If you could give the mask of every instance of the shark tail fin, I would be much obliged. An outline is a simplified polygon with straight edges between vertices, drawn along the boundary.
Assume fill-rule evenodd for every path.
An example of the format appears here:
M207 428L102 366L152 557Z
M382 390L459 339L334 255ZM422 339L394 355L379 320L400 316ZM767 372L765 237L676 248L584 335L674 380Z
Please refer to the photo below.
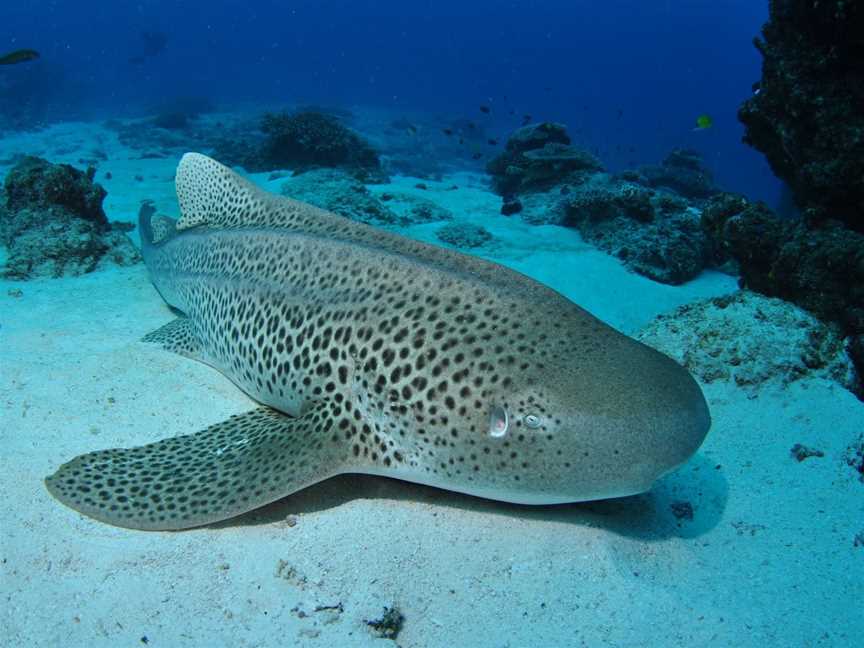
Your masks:
M343 471L350 449L339 435L334 435L333 403L322 402L298 418L291 418L275 410L263 407L228 419L196 433L155 442L137 448L104 450L81 455L63 465L45 481L48 491L62 503L88 516L116 526L144 530L177 530L214 523L262 506Z

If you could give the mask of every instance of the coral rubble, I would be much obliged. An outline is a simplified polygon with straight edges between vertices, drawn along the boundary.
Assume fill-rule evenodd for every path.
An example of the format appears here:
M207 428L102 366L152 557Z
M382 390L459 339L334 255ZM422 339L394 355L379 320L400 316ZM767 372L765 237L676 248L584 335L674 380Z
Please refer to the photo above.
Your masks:
M436 237L443 242L456 247L463 248L474 248L482 246L491 240L492 236L485 228L471 223L463 222L448 224L436 231Z

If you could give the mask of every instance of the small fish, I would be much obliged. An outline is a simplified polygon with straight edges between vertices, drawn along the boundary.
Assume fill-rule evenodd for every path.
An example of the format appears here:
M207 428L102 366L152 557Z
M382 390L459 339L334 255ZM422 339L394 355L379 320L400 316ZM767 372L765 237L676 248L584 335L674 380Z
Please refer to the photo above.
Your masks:
M496 139L488 139L488 144L492 146L496 146L498 144L498 140Z
M444 128L443 130L442 128L442 133L449 137L450 136L452 136L454 132L452 129L448 128Z
M460 145L464 144L464 140L461 136L458 141Z
M473 160L478 160L482 157L482 153L478 152L476 152L471 156Z
M522 124L523 126L529 124L532 120L532 116L529 114L527 114L522 116Z
M470 130L472 130L476 129L476 124L473 122L468 122L468 124L467 125Z
M618 108L617 111L617 117L619 120L622 119L624 112L622 108Z
M0 57L0 65L12 65L39 59L40 55L37 51L30 49L22 49L10 52Z
M705 130L711 128L713 125L713 121L711 117L707 114L703 114L696 118L697 127L692 130L696 131Z
M411 124L408 124L406 128L407 132L409 135L413 135L417 133L418 131L417 127Z
M485 114L489 114L491 110L489 106L485 105L481 105L479 108L481 112Z

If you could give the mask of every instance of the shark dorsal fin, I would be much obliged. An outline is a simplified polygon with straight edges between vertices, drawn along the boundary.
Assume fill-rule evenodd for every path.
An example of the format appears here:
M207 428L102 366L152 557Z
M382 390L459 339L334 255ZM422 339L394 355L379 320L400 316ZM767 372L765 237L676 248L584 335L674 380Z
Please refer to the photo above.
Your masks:
M521 285L528 293L536 292L536 283L518 273L509 273L501 278L500 267L493 263L407 238L351 220L335 213L284 196L269 194L224 165L202 154L186 153L180 161L176 174L176 188L181 214L176 226L177 233L200 225L213 229L266 228L288 231L310 236L325 237L375 249L382 253L409 256L418 262L467 273L492 283L502 282L511 290Z
M249 227L261 226L294 229L305 229L316 220L342 218L323 210L285 197L275 196L264 191L229 168L206 156L198 153L185 153L178 166L175 181L181 216L177 224L178 231L202 225L216 228Z

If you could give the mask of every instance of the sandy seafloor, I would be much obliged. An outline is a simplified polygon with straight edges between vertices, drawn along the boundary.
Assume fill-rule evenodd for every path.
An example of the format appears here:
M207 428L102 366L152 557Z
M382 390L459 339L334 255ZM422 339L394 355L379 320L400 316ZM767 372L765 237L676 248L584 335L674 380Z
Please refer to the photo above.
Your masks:
M96 449L135 445L194 431L254 407L252 402L216 371L138 340L173 317L138 266L64 279L0 283L0 526L1 646L385 646L392 642L404 647L648 646L853 646L864 637L864 547L853 547L853 537L864 529L864 486L842 459L843 450L864 430L864 406L843 388L824 380L808 379L749 398L732 383L703 386L713 415L713 429L696 457L643 496L601 503L532 508L497 503L382 478L343 475L250 514L210 527L175 533L132 532L98 523L54 502L41 479L76 454ZM735 290L735 278L711 272L680 288L661 285L629 272L616 260L583 243L575 231L556 227L530 227L498 215L500 200L486 190L479 175L461 174L430 185L422 195L491 230L497 241L478 252L542 280L622 331L632 334L658 314L694 300ZM97 142L109 155L96 177L110 192L104 204L110 220L134 221L141 198L153 198L161 212L175 213L172 179L176 159L139 160L97 125L69 124L1 142L3 158L17 150L72 164ZM396 605L406 617L396 642L375 637L363 621L379 617L384 606ZM788 451L795 442L819 447L827 456L797 463ZM683 499L694 505L694 520L677 520L669 505ZM435 224L413 227L407 234L434 242ZM398 189L410 193L417 179L394 177ZM276 192L264 175L252 177Z

